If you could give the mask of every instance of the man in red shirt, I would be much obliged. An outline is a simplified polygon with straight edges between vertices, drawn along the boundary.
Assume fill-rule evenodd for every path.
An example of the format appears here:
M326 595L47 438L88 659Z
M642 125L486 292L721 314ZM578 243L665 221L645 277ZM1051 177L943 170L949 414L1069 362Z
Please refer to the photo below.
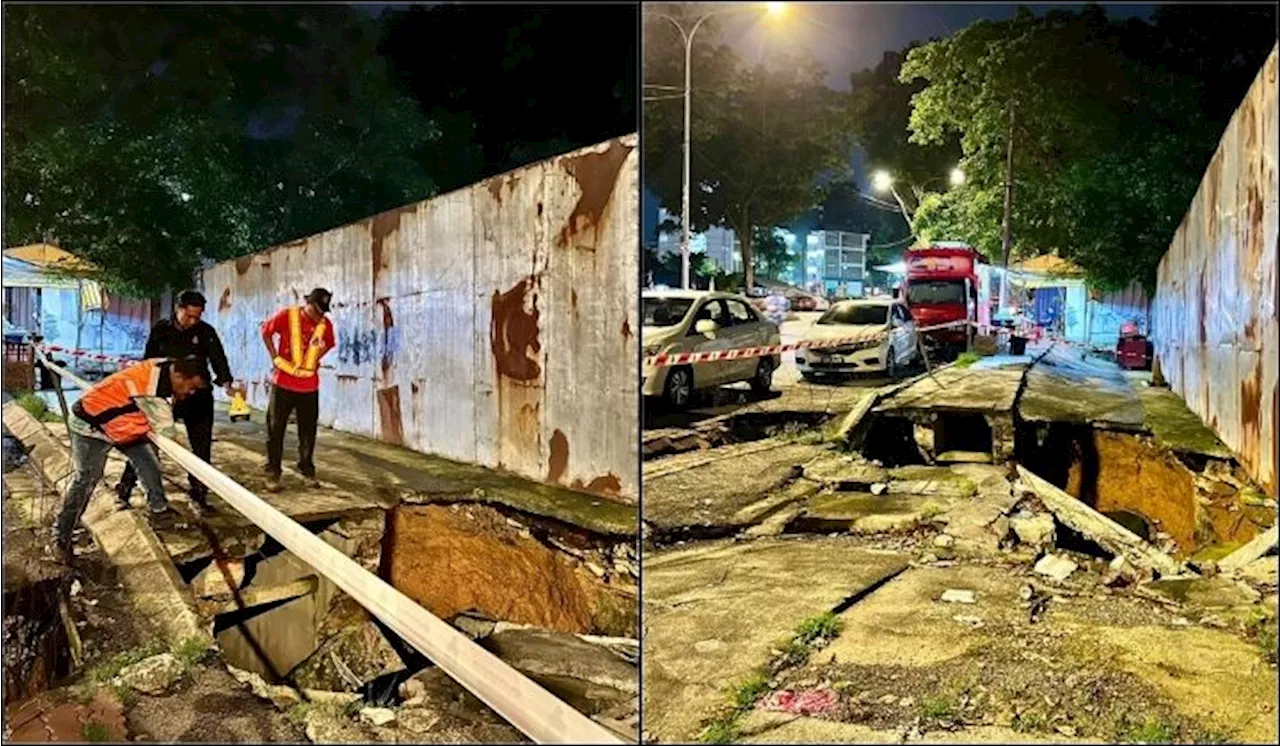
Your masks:
M262 325L262 337L273 363L272 385L267 414L268 434L267 489L273 492L280 490L281 482L283 441L290 414L296 411L299 443L299 460L297 466L310 487L319 487L313 459L318 417L319 361L336 345L332 326L326 316L330 307L331 293L324 288L316 288L307 295L305 306L281 309Z

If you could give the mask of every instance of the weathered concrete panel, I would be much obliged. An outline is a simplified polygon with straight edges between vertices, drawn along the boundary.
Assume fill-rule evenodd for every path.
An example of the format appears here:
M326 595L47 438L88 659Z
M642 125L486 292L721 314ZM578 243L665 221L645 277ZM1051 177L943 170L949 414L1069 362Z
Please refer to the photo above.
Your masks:
M639 489L637 403L638 153L634 134L535 164L463 189L210 268L202 274L206 293L214 300L205 316L221 332L236 377L248 380L251 404L265 407L270 364L260 337L260 323L278 308L297 302L317 284L334 292L332 317L339 347L324 360L321 383L321 424L451 458L507 470L528 477L634 501Z
M1153 306L1153 341L1163 374L1171 386L1238 456L1249 472L1273 497L1277 494L1276 436L1280 423L1277 376L1280 354L1276 266L1280 189L1277 185L1277 48L1273 50L1227 128L1192 203L1159 266L1157 290Z

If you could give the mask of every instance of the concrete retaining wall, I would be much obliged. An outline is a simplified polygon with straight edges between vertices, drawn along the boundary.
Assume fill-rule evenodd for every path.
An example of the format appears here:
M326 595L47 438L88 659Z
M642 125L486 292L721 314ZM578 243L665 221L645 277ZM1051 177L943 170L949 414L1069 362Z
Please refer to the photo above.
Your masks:
M210 268L202 276L210 304L205 317L221 333L236 378L246 380L252 405L266 407L270 364L260 337L260 323L278 308L299 302L314 285L331 289L338 348L325 357L320 396L321 424L457 460L508 470L527 477L632 501L638 494L638 167L637 136L631 135L525 167L472 186ZM323 471L323 441L316 458Z
M1225 132L1190 207L1159 266L1157 290L1153 305L1153 340L1162 371L1172 388L1238 456L1253 478L1274 497L1277 493L1276 435L1280 425L1277 378L1280 353L1276 267L1277 263L1277 52L1274 48Z

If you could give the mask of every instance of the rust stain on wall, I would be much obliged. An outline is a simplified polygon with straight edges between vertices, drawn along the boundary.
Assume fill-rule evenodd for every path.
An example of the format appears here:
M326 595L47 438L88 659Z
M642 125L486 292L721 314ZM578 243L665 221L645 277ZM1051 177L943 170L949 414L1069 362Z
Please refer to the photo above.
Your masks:
M532 381L540 378L541 370L537 357L540 350L536 288L537 280L531 275L503 294L495 290L491 304L491 322L490 337L492 353L500 376L520 381Z
M230 287L226 287L220 297L218 308L219 312L225 311L230 309L231 305L230 301L231 293Z
M571 289L571 306L572 312L576 313L578 304L578 298L576 290Z
M249 270L253 263L253 256L245 256L235 259L235 267L238 275L243 275Z
M369 226L371 241L371 258L373 275L375 279L386 266L383 254L384 241L398 231L402 214L416 212L418 204L415 204L389 210L366 220Z
M485 186L494 200L501 205L502 201L502 189L505 185L508 191L514 190L515 185L518 181L519 177L513 174L505 174L486 180Z
M563 247L572 245L594 251L598 240L602 216L611 199L617 178L623 164L633 149L615 138L603 152L588 153L565 161L564 168L576 180L581 190L581 194L559 235L556 245ZM590 230L590 240L579 240Z
M381 309L382 313L382 326L384 330L394 327L394 319L390 307L390 298L379 298L376 302Z
M382 441L397 445L404 445L404 440L399 391L398 385L388 388L380 389L377 396L379 409L380 437Z
M629 325L629 320L624 320L622 326L621 332L624 343L628 342L634 337Z
M549 469L547 481L558 484L566 471L568 463L569 451L569 444L567 438L563 432L557 428L554 432L550 441Z

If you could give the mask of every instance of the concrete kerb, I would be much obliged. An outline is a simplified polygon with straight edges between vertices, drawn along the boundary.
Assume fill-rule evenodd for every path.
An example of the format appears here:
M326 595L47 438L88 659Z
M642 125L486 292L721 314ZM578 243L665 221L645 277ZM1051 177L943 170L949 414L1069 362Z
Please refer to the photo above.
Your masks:
M146 519L134 511L117 511L114 506L115 498L101 483L94 493L82 521L109 561L116 567L131 602L140 615L157 625L169 646L189 645L195 639L207 648L215 644L210 630L200 622L190 590L182 580L171 558ZM74 474L69 449L56 439L47 428L13 401L3 406L3 419L10 432L28 448L30 460L42 477L60 496L64 496Z

